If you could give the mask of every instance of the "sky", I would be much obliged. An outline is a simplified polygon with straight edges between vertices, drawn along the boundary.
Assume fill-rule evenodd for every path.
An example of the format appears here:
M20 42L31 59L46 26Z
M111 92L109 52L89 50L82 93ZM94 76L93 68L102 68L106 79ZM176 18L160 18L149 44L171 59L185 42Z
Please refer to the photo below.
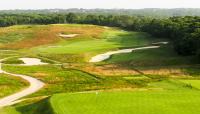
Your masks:
M133 9L152 8L200 8L200 0L1 0L0 5L0 10L17 9L53 9L58 8L62 9L75 8L83 8L87 9L100 8L108 9L117 8L122 9L120 8L127 9Z

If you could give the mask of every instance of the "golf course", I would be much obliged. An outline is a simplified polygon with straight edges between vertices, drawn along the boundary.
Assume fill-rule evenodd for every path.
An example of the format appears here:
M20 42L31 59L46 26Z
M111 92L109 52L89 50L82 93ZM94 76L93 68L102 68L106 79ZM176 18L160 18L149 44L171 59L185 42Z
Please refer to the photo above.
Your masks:
M146 32L138 31L130 31L117 27L111 27L87 24L49 24L43 25L35 24L16 25L0 28L0 114L198 114L200 111L200 66L195 55L183 56L179 55L174 49L172 40L164 37L156 37Z

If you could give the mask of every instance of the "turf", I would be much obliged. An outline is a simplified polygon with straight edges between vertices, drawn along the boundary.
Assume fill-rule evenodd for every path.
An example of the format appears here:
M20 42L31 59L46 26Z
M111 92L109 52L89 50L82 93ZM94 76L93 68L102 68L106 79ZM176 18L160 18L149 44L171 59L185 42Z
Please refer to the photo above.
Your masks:
M93 56L97 54L105 52L111 50L117 50L118 48L122 48L137 47L151 44L151 42L161 41L164 39L157 39L152 37L148 34L140 32L133 32L123 31L119 29L115 28L111 28L105 29L104 27L92 25L65 24L56 25L19 25L15 26L7 27L3 30L1 30L3 35L0 37L0 41L3 41L0 45L0 49L9 50L14 50L18 49L22 56L26 55L37 56L37 55L62 62L86 62ZM70 34L79 34L77 37L65 39L58 36L59 33ZM69 60L70 57L73 60ZM63 58L69 58L68 59Z
M110 29L108 30L104 30L99 36L99 38L93 38L84 35L80 36L77 38L67 40L63 40L55 44L43 46L40 46L32 49L33 52L38 53L43 56L45 57L49 57L52 59L56 59L60 56L64 55L64 53L66 58L67 54L69 59L71 55L73 57L77 56L79 58L83 58L83 60L78 59L78 60L73 61L75 60L67 61L68 60L63 61L63 59L58 59L64 62L76 62L83 61L88 62L91 57L100 53L103 53L110 50L116 50L120 48L124 48L137 47L151 44L151 42L155 42L159 39L156 39L145 33L135 32L131 32L123 31L116 29Z
M3 65L3 69L4 69L9 72L10 72L32 76L42 81L47 85L42 90L35 94L34 95L34 96L47 95L51 95L56 93L67 92L75 92L104 89L123 88L129 87L132 88L140 87L145 86L145 85L148 81L149 80L145 78L140 80L128 80L120 76L118 77L107 77L95 75L82 71L74 69L65 69L60 66L47 65L43 66L17 66Z
M87 114L123 114L132 114L130 113L142 114L192 114L200 111L198 107L200 104L199 91L164 91L159 91L153 92L145 91L141 92L137 91L135 92L109 92L87 93L82 93L66 94L62 94L54 95L51 99L51 103L54 110L56 114L67 114L65 113L74 114L80 114L78 113Z
M101 63L93 64L87 62L92 56L109 51L118 49L140 47L150 45L152 42L163 41L165 40L154 38L146 33L125 31L115 28L105 28L100 26L90 25L68 24L59 24L55 25L25 25L6 27L4 31L0 29L0 49L5 50L0 52L0 59L8 57L14 57L4 61L3 69L9 72L28 75L36 78L42 81L46 84L42 90L26 98L31 98L45 96L51 96L53 97L36 102L28 100L13 107L9 107L0 111L3 114L60 114L77 114L81 113L86 114L128 114L132 113L141 114L192 114L200 111L198 107L200 105L199 90L199 81L200 77L199 68L195 62L190 62L195 59L192 57L182 57L177 55L173 50L172 44L164 45L157 49L139 50L132 53L114 55L108 60ZM15 92L26 86L22 80L5 75L0 77L0 89L5 88L0 95L1 97ZM30 57L39 58L44 62L51 63L47 65L37 66L18 66L12 64L22 64L18 59L22 57ZM77 37L64 39L58 36L59 33L68 34L79 34ZM86 91L95 91L98 90L98 93L75 93ZM153 72L147 73L142 71L150 68ZM173 68L177 68L179 72L171 72ZM169 74L165 72L166 70L161 71L162 68L169 70ZM157 75L154 71L159 72Z
M128 64L135 67L152 66L167 66L178 65L182 65L195 64L191 62L194 61L194 57L190 56L189 57L185 57L177 55L178 54L174 52L173 48L170 44L168 45L163 45L159 48L155 49L150 49L134 51L135 52L124 54L120 54L114 55L108 60L105 62L112 63L124 63L127 65L128 65L127 63L130 63Z
M38 49L39 51L49 53L56 53L54 54L61 53L77 53L92 52L96 52L94 51L100 52L104 50L113 49L121 47L133 47L142 45L146 45L150 43L150 41L152 38L148 35L144 33L132 32L128 32L116 30L112 29L114 30L105 31L107 32L103 33L102 37L98 39L82 38L70 40L68 42L68 40L60 42L57 44L52 46L46 47L42 47Z

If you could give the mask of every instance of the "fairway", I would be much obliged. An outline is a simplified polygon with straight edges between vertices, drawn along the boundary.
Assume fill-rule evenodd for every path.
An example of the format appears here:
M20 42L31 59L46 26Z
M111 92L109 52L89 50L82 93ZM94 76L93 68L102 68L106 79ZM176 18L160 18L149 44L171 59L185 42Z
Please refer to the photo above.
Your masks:
M200 93L199 70L200 66L196 62L194 56L180 56L174 50L171 41L164 38L156 38L146 33L142 32L126 31L119 28L82 24L50 24L48 25L19 25L2 28L0 28L0 57L2 65L2 70L14 74L25 75L39 81L44 85L32 94L21 98L22 102L0 109L0 114L194 114L200 111L198 107L200 104ZM0 75L0 89L4 90L0 94L0 98L13 94L31 86L28 83L20 78L13 77L2 72ZM108 58L98 62L98 56L107 53L111 53ZM97 55L97 61L89 61ZM170 42L165 44L159 44L159 42Z
M189 92L183 91L141 91L143 92L138 91L135 91L131 92L111 92L85 93L63 94L54 95L50 100L53 108L56 114L64 114L68 113L73 114L80 114L78 113L87 114L123 114L134 114L132 113L139 114L195 114L195 113L200 111L199 107L200 103L199 91L187 91Z

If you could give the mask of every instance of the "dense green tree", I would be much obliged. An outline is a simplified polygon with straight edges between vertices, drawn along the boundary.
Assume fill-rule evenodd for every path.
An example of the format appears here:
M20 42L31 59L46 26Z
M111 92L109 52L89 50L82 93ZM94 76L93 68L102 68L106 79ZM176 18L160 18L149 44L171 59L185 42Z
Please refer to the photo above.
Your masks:
M156 37L169 38L173 43L174 48L177 52L178 53L182 55L198 55L200 59L200 17L197 16L173 17L163 19L155 18L155 19L147 17L141 16L116 15L105 15L89 14L63 13L43 13L39 14L35 13L13 14L12 13L8 14L4 14L0 14L0 26L3 27L19 24L42 24L65 23L78 23L89 24L102 25L106 26L119 27L128 30L140 31L147 32Z

